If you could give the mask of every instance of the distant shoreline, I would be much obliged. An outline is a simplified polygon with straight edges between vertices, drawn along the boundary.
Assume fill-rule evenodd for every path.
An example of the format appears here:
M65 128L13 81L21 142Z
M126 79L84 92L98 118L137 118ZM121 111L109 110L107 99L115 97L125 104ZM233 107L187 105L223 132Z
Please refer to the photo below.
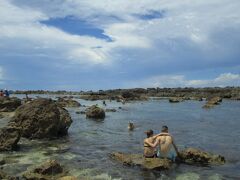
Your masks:
M91 99L111 99L111 97L123 95L131 97L132 96L139 97L143 97L147 98L152 97L166 97L164 98L173 97L196 98L207 98L215 96L220 96L218 97L236 100L240 100L240 87L215 87L195 88L191 88L187 87L185 88L143 88L121 89L104 90L94 91L60 91L62 90L57 91L35 90L23 90L25 91L20 90L12 91L12 94L44 94L67 95L79 95L86 99L90 98Z

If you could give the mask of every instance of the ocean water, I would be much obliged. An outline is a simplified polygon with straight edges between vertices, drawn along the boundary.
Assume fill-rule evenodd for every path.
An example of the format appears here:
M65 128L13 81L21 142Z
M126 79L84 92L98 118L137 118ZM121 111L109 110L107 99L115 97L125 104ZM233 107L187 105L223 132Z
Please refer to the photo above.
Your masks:
M68 169L71 174L76 176L80 179L84 177L90 179L146 179L210 179L240 179L240 118L240 101L223 100L222 104L208 110L202 108L205 102L193 101L186 101L178 103L169 103L167 99L153 100L127 103L123 105L114 101L106 101L107 107L103 106L101 101L88 101L75 99L85 106L96 104L104 108L115 108L118 112L107 112L105 120L99 121L86 119L84 114L76 114L76 111L82 111L85 107L75 108L67 108L73 120L68 136L57 140L49 141L43 141L21 139L20 144L20 150L16 152L0 153L0 158L4 157L9 160L9 164L4 165L3 169L11 174L20 175L24 171L49 159L56 159ZM144 131L148 129L153 129L155 133L159 133L162 125L167 125L171 134L173 135L176 143L180 149L187 147L195 147L210 152L223 155L227 161L225 165L217 166L205 166L205 167L182 164L178 165L174 165L172 169L168 171L150 171L142 170L137 167L126 167L108 157L111 152L139 153L143 153L143 140L145 137ZM130 132L127 128L129 120L135 123L136 128ZM0 127L7 123L7 119L0 119Z

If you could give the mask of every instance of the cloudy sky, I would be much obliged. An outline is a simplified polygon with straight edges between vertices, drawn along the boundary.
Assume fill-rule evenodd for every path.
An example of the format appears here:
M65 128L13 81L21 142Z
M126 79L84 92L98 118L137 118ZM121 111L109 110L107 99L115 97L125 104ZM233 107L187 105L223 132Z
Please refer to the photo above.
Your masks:
M240 86L240 0L128 0L0 0L0 88L19 89L78 90L89 90L142 87L180 87L233 86Z

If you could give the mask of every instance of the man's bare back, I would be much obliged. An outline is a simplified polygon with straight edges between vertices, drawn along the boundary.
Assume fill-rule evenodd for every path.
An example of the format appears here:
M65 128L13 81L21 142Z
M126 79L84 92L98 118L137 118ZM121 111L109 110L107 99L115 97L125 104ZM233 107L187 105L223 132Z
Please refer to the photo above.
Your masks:
M173 142L173 138L170 136L160 136L157 138L158 144L159 142L159 146L160 156L163 157L168 157L169 153L171 150Z

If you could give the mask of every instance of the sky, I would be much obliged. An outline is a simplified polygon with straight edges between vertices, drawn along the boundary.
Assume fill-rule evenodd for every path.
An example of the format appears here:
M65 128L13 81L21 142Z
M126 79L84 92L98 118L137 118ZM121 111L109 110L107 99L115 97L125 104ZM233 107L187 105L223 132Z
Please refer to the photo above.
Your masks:
M0 0L0 88L19 90L69 90L74 91L124 88L173 87L213 87L240 86L240 0L234 0L142 0L18 0Z

